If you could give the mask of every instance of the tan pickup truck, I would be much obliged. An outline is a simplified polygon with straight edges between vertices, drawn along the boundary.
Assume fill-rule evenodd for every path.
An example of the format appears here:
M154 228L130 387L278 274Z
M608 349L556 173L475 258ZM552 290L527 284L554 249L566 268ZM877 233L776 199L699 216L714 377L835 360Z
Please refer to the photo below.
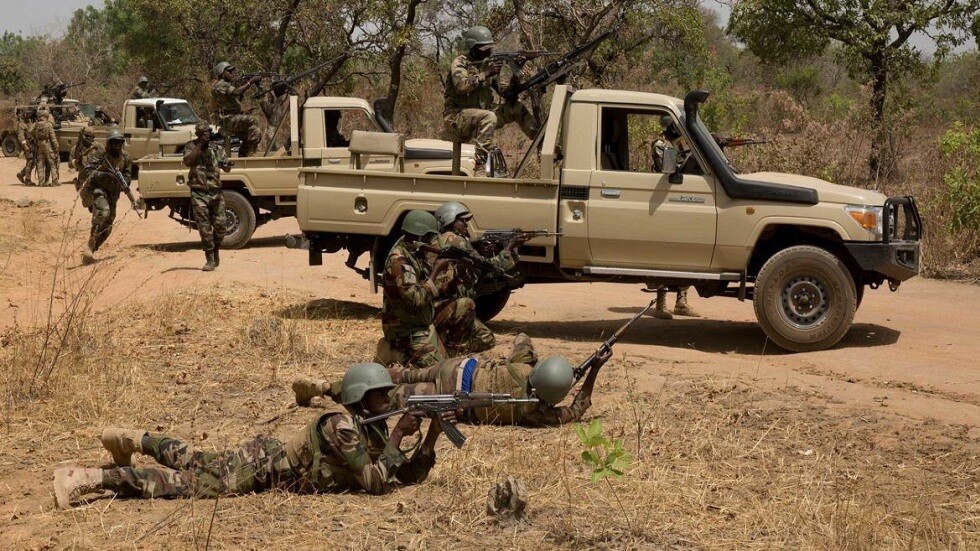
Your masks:
M708 92L692 91L684 100L656 94L608 90L572 90L557 85L542 136L539 178L485 178L396 174L357 170L328 171L312 167L301 170L297 220L309 244L310 264L321 264L323 252L335 252L341 244L367 238L374 241L368 274L375 279L406 211L413 209L433 210L445 200L461 200L475 215L473 230L518 228L551 230L561 236L536 238L521 249L520 269L529 281L606 281L639 283L649 288L693 285L702 297L722 296L753 300L758 322L775 344L792 351L820 350L837 344L850 327L866 286L876 288L887 281L892 290L919 271L921 222L913 197L889 197L867 190L836 185L812 177L775 173L738 174L697 113ZM682 131L683 152L668 146L661 171L652 169L650 141L658 135L665 115ZM493 317L505 306L510 290L504 289L479 298L481 317Z
M392 132L390 124L378 115L368 102L357 98L335 97L313 97L304 102L301 114L295 97L290 99L291 150L286 153L244 158L232 157L233 166L230 172L222 174L222 185L228 211L229 227L222 244L227 248L238 248L247 244L257 226L281 217L296 216L296 190L299 183L299 172L302 167L321 167L325 170L348 168L351 162L351 152L346 142L356 131L375 134ZM181 150L191 138L189 134L176 154L155 154L139 159L139 192L150 210L169 208L171 218L184 225L195 227L189 201L190 192L186 184L188 171L182 162ZM400 170L408 174L450 174L452 169L452 143L437 140L414 139L405 141L399 155L364 155L363 162L374 170L383 171ZM463 149L462 171L472 174L474 151L471 145ZM339 114L337 132L328 132L329 124Z

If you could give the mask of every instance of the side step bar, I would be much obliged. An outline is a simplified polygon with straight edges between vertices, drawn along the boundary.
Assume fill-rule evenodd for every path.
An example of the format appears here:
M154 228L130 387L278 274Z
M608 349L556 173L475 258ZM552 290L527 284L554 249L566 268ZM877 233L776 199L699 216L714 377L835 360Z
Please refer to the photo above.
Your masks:
M581 269L584 274L591 275L603 275L673 279L709 280L722 281L742 281L743 277L741 273L733 272L714 273L661 270L592 266L586 266Z

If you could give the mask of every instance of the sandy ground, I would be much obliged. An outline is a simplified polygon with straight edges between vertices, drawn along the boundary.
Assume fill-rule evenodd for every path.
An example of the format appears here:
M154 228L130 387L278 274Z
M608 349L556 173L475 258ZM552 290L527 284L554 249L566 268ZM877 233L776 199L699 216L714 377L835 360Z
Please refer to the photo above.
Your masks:
M221 502L221 529L215 531L215 547L379 548L719 548L770 547L823 548L914 547L924 536L928 547L968 548L980 539L976 458L980 439L980 297L975 286L915 278L894 294L883 289L867 292L853 328L836 348L816 353L787 354L770 345L754 319L751 304L723 298L692 300L703 318L641 319L623 339L599 381L589 419L600 419L639 456L627 478L615 485L626 506L590 485L580 467L572 428L534 431L504 427L463 427L472 440L459 453L441 446L442 459L426 484L380 498L358 495L297 496L277 491ZM61 373L63 384L92 386L56 390L20 409L8 395L0 445L0 528L14 548L203 547L213 504L101 500L69 513L51 509L50 469L68 461L95 467L106 460L95 436L106 425L140 426L184 436L201 447L234 445L259 430L283 435L302 426L309 414L290 409L289 380L298 375L337 377L346 361L369 359L380 330L375 320L381 300L358 275L344 267L342 255L326 256L324 266L308 267L305 252L285 249L283 235L298 232L294 218L259 227L250 247L223 252L220 270L205 274L197 235L157 212L140 221L122 199L118 226L101 256L112 261L85 268L77 260L88 233L88 213L77 203L67 167L62 165L64 185L56 188L24 187L13 177L22 161L0 158L0 200L30 199L36 206L20 209L2 204L0 255L0 353L9 332L44 323L48 304L64 305L64 281L76 283L108 266L112 282L100 290L98 309L122 313L132 325L88 345L91 355L111 355L97 381L92 381L93 357L81 357L78 373ZM583 359L607 335L652 298L633 284L550 284L524 287L490 326L502 337L526 331L542 351ZM532 491L533 517L530 527L502 529L481 513L486 490L500 475L524 475ZM262 316L280 320L288 346L249 343L249 327ZM209 324L209 312L194 311L192 300L204 293L203 303L227 323ZM64 270L52 268L66 247L75 259ZM614 510L638 523L627 531ZM372 524L371 510L387 519ZM105 400L114 389L125 394Z
M976 286L914 277L895 294L883 289L868 291L851 330L840 344L830 350L805 354L786 354L769 344L754 318L751 303L722 298L692 300L703 318L648 319L636 325L620 344L618 352L649 360L649 371L657 375L677 372L719 375L751 374L775 386L793 384L822 393L845 407L887 408L915 418L933 418L952 423L980 427L980 296ZM147 220L138 220L123 199L119 203L121 221L104 254L125 259L124 266L103 299L109 305L167 291L236 282L267 288L301 290L321 298L340 299L380 306L380 296L372 294L368 284L342 265L343 255L326 255L323 267L308 267L305 252L285 249L283 236L299 232L294 218L281 219L259 228L247 249L223 252L221 270L209 275L198 270L204 261L196 234L168 219L165 211L151 212ZM506 331L523 330L546 344L549 340L583 341L581 350L584 355L601 335L610 331L651 297L634 284L535 284L518 291L492 325ZM54 188L23 187L13 176L22 161L5 158L0 159L0 198L48 200L53 217L74 207L69 224L76 228L80 248L88 222L70 184ZM44 285L2 289L0 297L0 324L27 323L37 315L19 306L46 293ZM73 175L62 165L63 181ZM8 272L17 273L18 266L8 266ZM32 274L19 274L27 282Z

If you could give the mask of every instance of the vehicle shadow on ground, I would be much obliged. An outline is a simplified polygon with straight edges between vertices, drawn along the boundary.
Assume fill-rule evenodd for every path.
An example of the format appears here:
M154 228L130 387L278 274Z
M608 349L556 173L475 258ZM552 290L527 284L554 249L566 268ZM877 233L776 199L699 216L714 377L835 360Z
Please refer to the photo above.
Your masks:
M348 319L361 320L374 319L380 317L380 308L362 303L344 300L321 298L302 303L291 305L277 312L276 316L286 319L316 320L339 319Z
M660 320L645 316L634 324L619 342L634 344L647 344L719 353L734 353L750 355L777 355L790 354L768 340L760 326L756 322L682 318L671 320ZM546 321L518 322L502 319L491 322L491 328L497 332L524 332L533 338L548 338L599 343L610 335L628 319L616 320ZM854 324L842 340L833 348L860 348L885 346L896 343L902 332L875 324Z
M139 244L133 245L136 248L159 252L184 252L196 250L201 250L202 245L200 239L193 239L186 241L165 243ZM243 249L275 248L278 247L285 249L285 236L271 236L271 237L252 238Z

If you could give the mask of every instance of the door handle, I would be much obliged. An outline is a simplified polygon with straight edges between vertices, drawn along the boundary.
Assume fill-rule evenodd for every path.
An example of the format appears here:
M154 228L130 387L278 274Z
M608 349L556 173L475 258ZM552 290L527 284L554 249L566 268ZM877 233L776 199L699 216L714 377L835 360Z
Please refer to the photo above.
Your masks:
M605 198L619 198L621 194L621 191L617 189L601 189L601 196Z
M341 160L337 159L328 159L328 163L331 164L339 164Z

